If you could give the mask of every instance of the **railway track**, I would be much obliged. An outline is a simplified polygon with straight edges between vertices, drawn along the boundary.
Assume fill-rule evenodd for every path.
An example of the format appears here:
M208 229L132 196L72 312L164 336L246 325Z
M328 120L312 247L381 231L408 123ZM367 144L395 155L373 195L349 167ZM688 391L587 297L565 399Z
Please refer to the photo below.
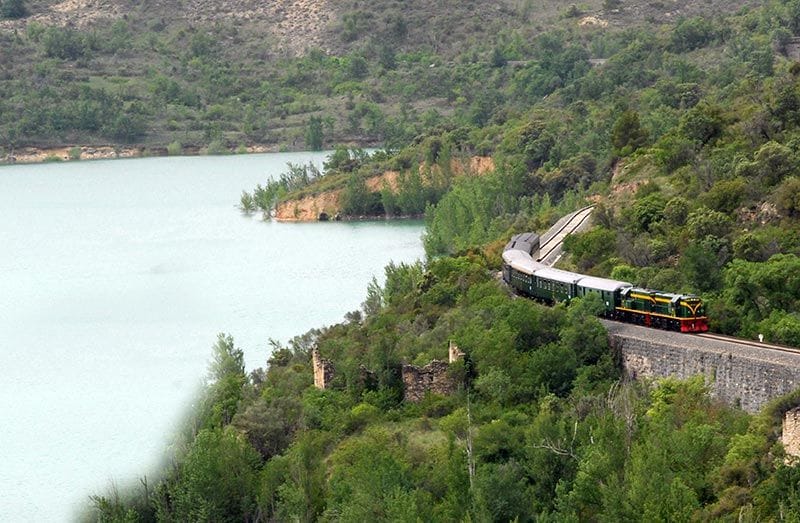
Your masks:
M570 219L565 222L554 234L549 237L547 241L540 245L537 261L541 262L549 257L562 243L564 238L568 235L572 233L582 225L589 217L595 205L591 205L583 208L575 212Z
M764 343L752 340L748 340L710 333L699 333L694 335L698 337L731 343L739 345L752 347L760 349L765 349L795 354L800 354L800 349L794 348L768 343Z

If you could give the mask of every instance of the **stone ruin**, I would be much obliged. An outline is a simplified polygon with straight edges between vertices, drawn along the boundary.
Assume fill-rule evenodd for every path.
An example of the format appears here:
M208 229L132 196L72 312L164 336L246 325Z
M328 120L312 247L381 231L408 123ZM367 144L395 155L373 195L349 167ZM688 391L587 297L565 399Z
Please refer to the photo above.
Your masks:
M321 356L317 348L312 349L312 362L314 378L314 384L316 388L324 390L330 385L334 377L334 366L331 361Z
M795 407L784 414L781 440L787 455L787 462L797 464L800 457L800 407Z
M448 350L449 356L449 363L441 360L434 360L422 367L406 364L402 366L401 374L404 387L404 401L417 402L423 399L426 393L434 393L444 395L452 394L458 386L448 374L449 364L462 359L465 355L454 342L450 341ZM324 390L330 386L336 373L333 363L328 359L322 357L317 348L312 351L312 363L315 387ZM361 379L367 382L374 379L373 373L361 366Z
M449 363L452 363L461 359L465 356L465 353L459 349L459 348L451 339L449 342Z
M448 373L449 364L463 358L464 354L451 339L449 346L449 363L439 360L434 360L422 367L406 364L402 365L402 379L404 386L404 401L413 402L420 402L428 392L443 395L448 395L456 391L457 385Z
M434 360L422 367L406 364L402 365L402 379L404 386L404 401L413 402L417 402L422 400L427 392L431 392L444 395L448 394L453 391L453 384L447 372L449 367L449 363L439 360Z

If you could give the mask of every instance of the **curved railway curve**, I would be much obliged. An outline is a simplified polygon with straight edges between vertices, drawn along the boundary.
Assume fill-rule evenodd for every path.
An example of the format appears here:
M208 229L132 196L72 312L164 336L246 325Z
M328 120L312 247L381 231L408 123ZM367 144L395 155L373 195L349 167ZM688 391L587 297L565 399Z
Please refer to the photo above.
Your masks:
M560 253L556 252L562 245L565 237L577 231L585 223L591 215L594 205L591 205L578 210L565 218L563 225L558 223L547 233L547 239L540 244L539 252L535 261L548 265L552 265L557 259L549 261L550 258L555 257Z

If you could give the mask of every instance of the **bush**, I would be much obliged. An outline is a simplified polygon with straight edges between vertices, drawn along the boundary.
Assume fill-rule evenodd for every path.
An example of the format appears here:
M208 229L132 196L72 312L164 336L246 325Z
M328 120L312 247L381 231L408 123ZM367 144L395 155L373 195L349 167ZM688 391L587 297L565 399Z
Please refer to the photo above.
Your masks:
M800 216L800 178L792 177L784 180L776 189L774 197L775 203L779 210L788 215L793 216Z
M44 31L42 39L46 56L68 60L76 60L82 57L88 53L90 49L83 34L73 29L55 27L51 27Z
M732 180L725 180L716 182L706 194L702 198L702 202L709 208L726 214L730 214L735 210L740 207L745 199L748 185L746 180L742 178L737 178Z
M167 145L167 152L169 156L178 156L182 154L183 148L181 142L176 140Z
M585 233L569 235L564 239L564 249L575 257L576 264L581 271L585 271L601 262L615 251L616 235L614 231L601 227L597 227Z
M715 30L707 19L698 17L680 21L670 37L670 47L672 51L680 53L690 51L708 45L713 42L716 36Z

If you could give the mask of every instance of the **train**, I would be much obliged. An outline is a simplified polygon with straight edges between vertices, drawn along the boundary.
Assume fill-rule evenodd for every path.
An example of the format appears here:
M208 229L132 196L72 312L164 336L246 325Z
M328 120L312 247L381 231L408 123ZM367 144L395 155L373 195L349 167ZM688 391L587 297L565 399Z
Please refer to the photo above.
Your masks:
M636 287L631 283L581 274L549 267L537 261L533 256L539 249L539 237L534 233L523 233L514 236L505 247L503 253L502 277L505 282L519 294L548 303L565 302L592 294L599 296L604 305L601 315L606 318L650 327L687 333L707 332L708 324L702 299L694 294L677 294Z

